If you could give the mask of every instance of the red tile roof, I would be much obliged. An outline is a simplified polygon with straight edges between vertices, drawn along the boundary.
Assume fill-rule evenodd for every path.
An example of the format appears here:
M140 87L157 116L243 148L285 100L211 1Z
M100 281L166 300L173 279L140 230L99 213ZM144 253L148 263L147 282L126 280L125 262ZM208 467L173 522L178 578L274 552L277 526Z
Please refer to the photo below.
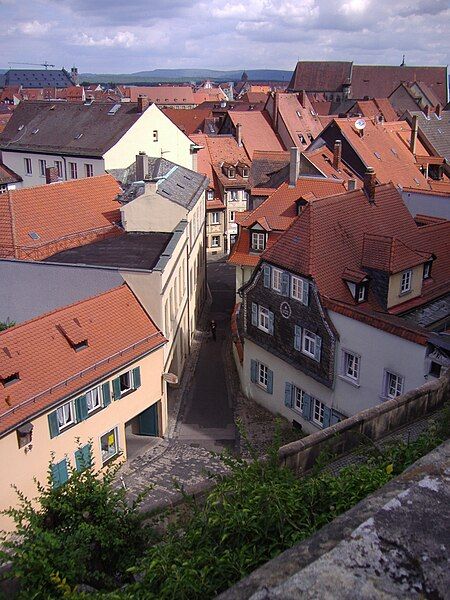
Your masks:
M300 148L305 148L319 135L323 128L320 120L318 116L315 112L306 94L299 94L277 93L278 111L278 118L282 120L292 140L292 143Z
M356 173L347 165L341 160L341 161L337 169L334 168L333 163L333 152L324 145L319 148L314 150L308 150L304 153L307 159L327 177L330 178L338 178L348 183L349 179L354 179L356 182L356 188L362 187L362 182Z
M22 178L10 169L0 162L0 185L3 184L17 183L22 181ZM0 117L1 120L1 114Z
M288 89L296 91L341 91L343 84L350 81L352 66L352 62L334 61L298 61Z
M107 235L117 235L121 232L113 223L120 223L120 211L118 203L115 199L121 188L111 175L94 177L10 191L0 195L0 256L6 257L11 256L19 258L42 259L60 250L75 247L101 238Z
M192 88L189 86L155 86L151 87L147 86L130 86L125 88L125 92L132 102L136 102L139 96L146 96L149 100L151 102L158 104L197 104Z
M240 123L242 128L242 141L246 151L251 159L254 152L258 150L277 151L282 151L284 148L276 133L272 129L268 115L264 112L257 111L245 112L241 111L237 112L229 111L228 114L234 126Z
M352 114L359 113L364 117L372 118L381 115L385 121L397 121L397 114L388 98L374 98L369 100L358 100L351 110Z
M362 270L365 237L369 235L390 237L400 249L394 253L393 265L395 269L400 266L407 267L407 255L415 265L422 252L422 263L433 253L439 257L433 268L433 280L427 289L427 299L440 292L442 279L449 269L450 254L448 250L448 223L418 227L402 200L400 193L392 183L376 187L375 202L370 203L363 190L348 192L344 195L318 199L308 204L293 224L274 245L262 254L265 259L300 274L314 278L322 295L351 305L355 303L342 276L346 269ZM369 288L369 306L376 310L382 310L373 290ZM435 227L433 234L425 233Z
M123 366L165 343L165 338L146 313L127 286L123 285L100 295L54 311L42 316L0 332L0 375L6 376L18 373L20 380L5 387L0 384L0 436L36 415L49 409L60 401L75 394L119 369ZM83 330L83 335L77 334L77 339L87 339L87 347L76 352L61 331L61 326L71 330Z
M213 115L211 109L185 109L183 110L171 108L163 108L162 111L179 129L189 136L197 132L202 132L205 120Z

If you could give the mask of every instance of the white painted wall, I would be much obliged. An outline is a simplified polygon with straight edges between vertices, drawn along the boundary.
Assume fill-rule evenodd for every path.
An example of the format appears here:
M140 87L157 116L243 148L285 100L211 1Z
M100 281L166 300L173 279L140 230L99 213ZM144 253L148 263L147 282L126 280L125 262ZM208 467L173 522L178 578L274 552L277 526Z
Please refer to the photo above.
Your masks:
M129 232L134 232L138 231L145 232L155 231L162 232L171 232L178 224L182 219L187 218L187 209L156 193L155 189L147 185L146 193L142 195L121 207L121 216L124 229Z

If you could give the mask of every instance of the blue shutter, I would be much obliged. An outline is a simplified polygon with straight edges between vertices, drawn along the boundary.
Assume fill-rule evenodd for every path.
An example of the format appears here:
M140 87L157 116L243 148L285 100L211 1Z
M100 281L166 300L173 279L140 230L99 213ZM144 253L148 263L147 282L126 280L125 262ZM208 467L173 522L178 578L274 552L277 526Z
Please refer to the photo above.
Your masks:
M271 280L271 267L268 265L264 265L263 270L263 276L264 278L263 283L264 287L269 288L270 288Z
M48 419L50 435L50 438L53 438L59 435L59 426L57 417L57 413L58 412L54 411L48 415Z
M307 420L311 420L312 408L312 397L308 394L305 393L303 399L303 417Z
M289 296L289 292L290 278L289 273L285 271L283 271L281 279L281 292L283 296Z
M331 416L332 412L330 408L324 404L324 413L323 428L329 427L331 423Z
M320 336L316 335L315 338L315 348L314 359L318 362L320 362L321 358L321 350L322 340Z
M109 405L111 402L111 397L109 381L102 384L103 407L104 406L105 407Z
M114 400L117 400L121 398L120 379L121 378L117 378L112 381L113 390L113 394Z
M256 303L252 302L252 315L251 319L252 325L257 326L258 322L258 307Z
M267 377L268 381L267 386L267 392L270 394L274 393L273 392L273 371L269 369L267 371Z
M86 444L75 452L75 457L76 467L79 472L87 468L91 467L91 444Z
M138 389L141 385L140 367L137 367L132 370L133 374L133 385L134 389Z
M299 325L295 325L294 330L294 347L297 351L301 351L301 347L302 329Z
M269 312L269 334L272 335L274 334L274 313L270 311Z
M52 465L52 473L53 487L55 488L59 487L63 484L68 480L68 474L67 463L66 459L64 459L58 463Z
M292 408L293 402L292 394L293 390L293 386L290 382L286 382L285 387L285 406Z
M86 419L88 415L87 406L87 400L85 395L84 395L75 399L75 403L76 421L78 422L82 421Z
M340 415L337 411L333 410L332 409L331 414L330 425L333 425L339 422L343 419L342 415Z
M252 359L251 360L251 380L254 384L257 380L257 372L258 364L256 360Z
M309 301L309 284L306 280L302 280L302 303L306 305L308 305Z

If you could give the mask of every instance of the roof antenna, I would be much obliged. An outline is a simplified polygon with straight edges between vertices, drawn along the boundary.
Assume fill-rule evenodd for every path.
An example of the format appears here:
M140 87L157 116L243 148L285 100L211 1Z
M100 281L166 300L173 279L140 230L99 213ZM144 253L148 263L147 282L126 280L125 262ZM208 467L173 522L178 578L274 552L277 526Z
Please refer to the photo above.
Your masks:
M400 66L403 67L405 66L405 54L403 54L402 57L402 62Z

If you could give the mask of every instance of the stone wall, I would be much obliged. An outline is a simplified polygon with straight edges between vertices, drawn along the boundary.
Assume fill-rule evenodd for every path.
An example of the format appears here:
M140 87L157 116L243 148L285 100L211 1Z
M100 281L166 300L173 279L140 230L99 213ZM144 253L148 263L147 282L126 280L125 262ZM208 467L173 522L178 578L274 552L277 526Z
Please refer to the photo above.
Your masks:
M327 450L338 456L349 452L362 443L369 440L376 441L396 430L432 412L441 406L450 395L450 369L439 379L428 382L420 388L412 390L401 396L360 412L349 418L314 434L280 448L279 453L280 462L300 475L312 468L322 451Z

